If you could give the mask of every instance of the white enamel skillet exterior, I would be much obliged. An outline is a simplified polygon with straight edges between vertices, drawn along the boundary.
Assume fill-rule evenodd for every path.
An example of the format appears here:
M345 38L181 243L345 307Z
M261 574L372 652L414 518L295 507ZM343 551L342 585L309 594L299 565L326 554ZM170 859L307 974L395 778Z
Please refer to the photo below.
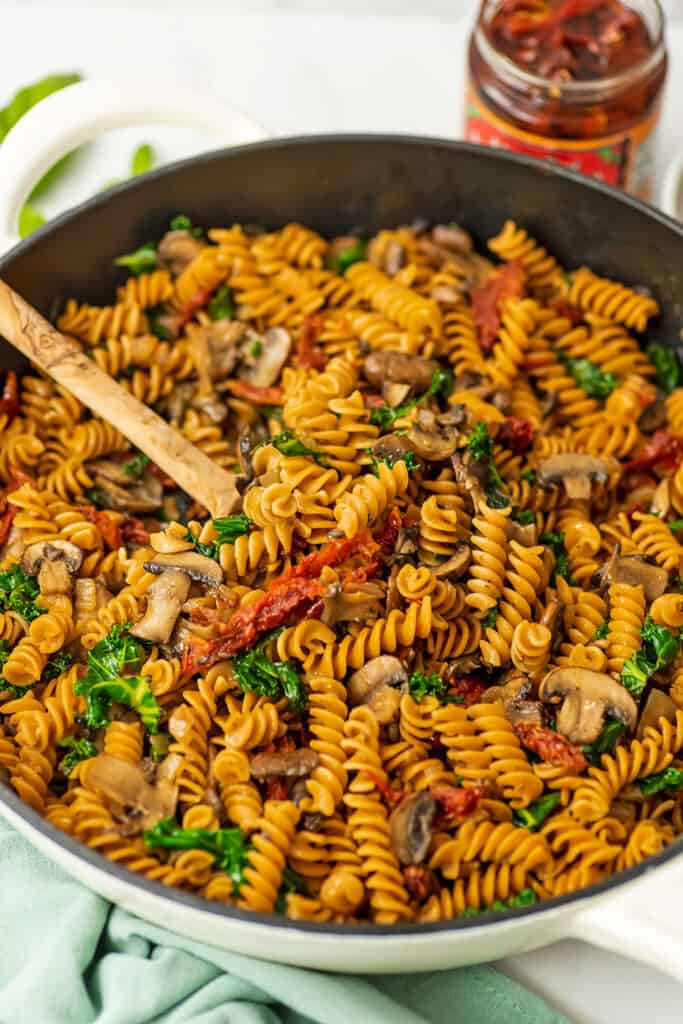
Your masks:
M0 813L40 851L89 888L136 915L188 937L232 951L309 968L362 973L421 971L496 960L567 938L581 939L658 967L683 982L683 858L679 842L643 865L575 895L559 898L511 913L430 925L341 927L289 922L276 915L254 915L206 901L133 875L55 829L0 783ZM19 210L34 185L56 160L104 131L136 123L178 123L204 129L215 146L262 140L263 131L245 116L214 101L178 89L123 86L117 83L85 82L51 96L23 118L0 147L0 255L16 242Z

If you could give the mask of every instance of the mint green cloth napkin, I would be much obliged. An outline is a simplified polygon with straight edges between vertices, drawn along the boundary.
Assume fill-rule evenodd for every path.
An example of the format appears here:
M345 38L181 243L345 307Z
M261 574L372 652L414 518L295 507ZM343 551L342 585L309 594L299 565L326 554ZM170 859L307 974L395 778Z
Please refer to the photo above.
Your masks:
M5 823L0 820L0 1024L312 1024L550 1024L568 1024L565 1018L490 966L413 975L370 977L328 974L271 964L194 942L143 921L107 903L54 866Z

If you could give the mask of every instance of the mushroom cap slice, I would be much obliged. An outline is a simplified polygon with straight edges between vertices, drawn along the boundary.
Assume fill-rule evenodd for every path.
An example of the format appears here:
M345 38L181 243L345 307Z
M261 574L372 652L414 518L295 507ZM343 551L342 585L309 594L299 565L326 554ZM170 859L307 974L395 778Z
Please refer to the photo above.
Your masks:
M21 569L29 575L36 575L44 561L64 563L69 573L73 574L77 572L83 562L83 554L82 550L69 541L58 539L48 541L41 541L31 544L24 550L20 564Z
M556 723L558 731L573 743L581 745L594 742L600 734L607 714L621 721L632 731L639 715L637 705L627 690L609 675L589 669L568 666L552 670L541 683L539 694L543 701L563 701L557 716Z
M249 366L244 366L239 375L250 384L257 387L268 387L274 384L278 377L283 366L289 355L291 347L291 337L288 331L282 327L272 327L266 332L261 341L262 347L260 353Z
M201 582L214 587L220 585L223 581L223 572L219 564L212 559L195 551L185 551L172 554L156 554L153 559L145 562L144 566L149 572L159 574L171 571L184 574L194 581Z
M393 350L372 351L366 358L363 366L365 378L374 386L380 389L387 383L396 383L409 384L413 393L425 392L430 387L433 375L441 367L436 360L410 355Z
M261 779L273 776L280 776L296 778L305 777L319 765L319 755L309 747L303 747L293 751L261 752L250 759L250 772L253 777Z
M392 846L401 864L406 865L415 865L420 863L426 858L432 835L432 827L436 812L436 802L429 791L423 790L404 799L392 811L389 821L390 834Z
M347 683L347 691L351 705L366 703L371 693L379 687L401 685L408 682L408 675L401 661L393 655L382 655L372 659L351 675Z
M636 735L638 739L644 739L645 731L648 727L658 728L661 717L675 723L677 709L673 700L661 690L652 687L641 711Z
M633 585L642 585L648 604L667 591L669 576L666 570L658 566L652 565L636 555L621 555L617 546L608 560L601 569L599 574L602 584L606 586L615 583L623 583Z
M470 545L465 542L456 546L454 554L446 561L432 567L432 572L437 578L446 579L457 579L464 575L470 564L472 559L472 550Z
M129 630L131 634L147 641L164 644L169 641L182 606L187 598L190 586L190 579L185 575L172 571L168 571L161 574L151 585L147 591L147 607L144 617Z
M540 462L537 473L538 484L545 487L557 483L563 483L568 497L574 499L589 498L591 481L606 482L609 478L610 466L608 462L592 455L567 452L548 457Z

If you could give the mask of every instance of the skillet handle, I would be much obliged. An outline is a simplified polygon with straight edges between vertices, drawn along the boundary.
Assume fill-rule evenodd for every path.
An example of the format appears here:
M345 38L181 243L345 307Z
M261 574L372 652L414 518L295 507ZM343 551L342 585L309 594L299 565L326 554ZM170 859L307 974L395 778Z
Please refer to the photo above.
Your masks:
M23 203L42 176L63 156L107 131L135 124L174 123L204 131L214 147L253 142L266 138L266 134L256 122L227 104L180 87L146 82L129 83L89 80L68 87L48 97L24 115L7 136L0 147L0 255L18 242L18 219Z
M683 982L683 870L679 863L662 866L645 875L644 879L619 887L615 895L595 904L592 900L584 910L579 911L570 928L572 937L645 963L662 971Z

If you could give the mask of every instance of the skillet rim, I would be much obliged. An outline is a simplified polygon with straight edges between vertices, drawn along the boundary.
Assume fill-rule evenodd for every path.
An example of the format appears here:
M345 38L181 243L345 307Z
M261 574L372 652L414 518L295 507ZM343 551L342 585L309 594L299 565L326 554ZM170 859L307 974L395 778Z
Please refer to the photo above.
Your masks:
M585 902L644 876L678 857L683 850L683 836L658 853L630 869L613 874L603 881L568 894L540 901L527 907L431 923L405 923L390 925L365 924L335 924L293 920L277 914L260 914L208 900L194 894L172 889L120 866L58 829L27 804L5 783L0 782L0 799L31 828L71 854L126 885L187 908L246 924L319 935L341 936L351 941L356 937L398 937L431 935L491 926L528 917L538 917L574 903ZM633 209L670 230L683 242L683 224L648 203L559 165L542 163L530 157L461 141L413 134L360 132L289 136L212 150L168 164L95 195L61 214L17 244L0 258L0 276L17 256L29 252L51 233L81 214L107 204L112 197L122 192L145 188L177 171L199 166L246 151L264 152L318 145L402 145L419 149L426 145L457 153L464 153L525 168L530 176L559 177L582 189L592 191Z

